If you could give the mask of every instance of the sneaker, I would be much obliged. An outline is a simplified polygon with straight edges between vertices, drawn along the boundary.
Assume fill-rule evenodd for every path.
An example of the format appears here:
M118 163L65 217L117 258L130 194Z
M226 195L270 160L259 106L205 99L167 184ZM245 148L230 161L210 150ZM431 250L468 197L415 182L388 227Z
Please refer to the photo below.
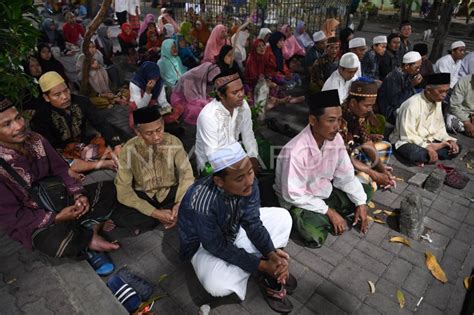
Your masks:
M464 124L455 116L451 114L448 114L446 118L446 126L447 130L456 134L459 133L461 133L465 131Z

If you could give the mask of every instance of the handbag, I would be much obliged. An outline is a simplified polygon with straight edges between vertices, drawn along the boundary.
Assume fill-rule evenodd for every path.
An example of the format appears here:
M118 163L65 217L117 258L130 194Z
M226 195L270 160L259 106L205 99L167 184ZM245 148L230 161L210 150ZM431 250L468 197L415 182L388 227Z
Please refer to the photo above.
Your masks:
M34 182L29 186L25 180L15 171L11 165L6 162L3 158L0 158L0 164L19 185L23 187L40 208L57 213L58 213L64 208L73 204L73 199L69 194L62 178L55 176L47 176Z

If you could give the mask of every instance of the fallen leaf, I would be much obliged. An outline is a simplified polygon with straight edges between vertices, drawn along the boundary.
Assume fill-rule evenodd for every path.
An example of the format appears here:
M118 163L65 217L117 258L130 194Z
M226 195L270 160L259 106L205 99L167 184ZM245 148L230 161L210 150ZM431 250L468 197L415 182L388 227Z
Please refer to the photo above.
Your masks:
M384 209L384 213L388 216L393 217L398 215L398 213L393 211L385 210Z
M7 284L11 284L15 282L16 282L17 279L15 278L10 279L8 282L7 280Z
M369 287L370 287L370 291L373 295L375 292L375 286L373 282L372 281L368 281Z
M473 168L474 167L470 164L472 163L466 163L466 168L472 170Z
M395 177L395 180L400 181L404 181L404 179L400 177Z
M405 298L403 292L398 289L397 292L397 299L399 303L400 307L401 308L403 309L405 305Z
M373 212L374 215L382 213L382 210L378 209L374 211Z
M448 281L447 277L445 273L437 261L436 257L429 251L428 250L425 254L426 258L426 265L431 272L434 277L443 283L445 283Z
M381 224L385 224L385 221L381 220L382 219L375 218L371 216L367 215L369 216L367 216L368 220Z
M401 243L405 245L410 247L411 245L410 246L410 241L403 237L397 236L390 238L390 242L399 243Z
M468 277L465 277L463 282L464 284L464 286L466 289L470 289L469 288L472 283L472 278L471 276L467 276Z
M367 206L372 209L375 208L375 205L372 201L368 203Z

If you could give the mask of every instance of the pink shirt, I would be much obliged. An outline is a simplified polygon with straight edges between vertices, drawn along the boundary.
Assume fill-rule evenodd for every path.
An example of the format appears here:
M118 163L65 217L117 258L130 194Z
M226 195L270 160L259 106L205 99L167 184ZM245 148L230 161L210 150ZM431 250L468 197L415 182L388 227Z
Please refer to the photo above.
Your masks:
M326 214L328 207L324 200L331 195L333 186L345 192L353 203L357 206L365 204L367 197L361 184L355 176L353 167L340 134L338 134L333 141L326 140L320 150L312 134L310 124L294 138L284 146L277 159L275 183L274 188L284 207L289 208L293 206L320 213Z

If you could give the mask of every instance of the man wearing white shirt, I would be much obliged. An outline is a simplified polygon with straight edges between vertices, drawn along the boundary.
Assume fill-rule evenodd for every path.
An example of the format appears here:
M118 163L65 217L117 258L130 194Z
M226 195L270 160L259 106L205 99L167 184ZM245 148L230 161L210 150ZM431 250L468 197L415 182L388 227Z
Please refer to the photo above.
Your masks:
M465 56L461 63L461 65L458 76L458 80L465 76L470 74L474 74L474 52L471 52Z
M367 50L367 48L365 38L359 37L357 37L352 39L349 42L349 48L350 52L352 52L356 54L361 63ZM356 74L359 77L363 76L362 75L361 67L360 66Z
M200 113L197 121L196 142L196 146L195 150L198 170L203 170L210 155L217 150L238 141L240 135L246 151L255 169L258 170L258 146L253 132L250 107L244 99L244 88L240 76L236 73L232 74L222 73L214 79L214 86L217 93L216 98L204 107Z
M358 79L357 73L360 69L360 63L359 59L356 54L350 52L343 55L340 60L338 70L333 72L332 74L324 84L322 91L332 90L334 89L338 90L339 95L339 99L342 104L346 99L349 93L350 87L352 82Z
M127 22L127 20L128 0L114 0L114 1L113 5L115 14L120 25L121 26L123 26L121 25Z
M435 64L435 73L451 73L451 79L450 88L452 89L458 81L458 74L460 70L461 66L461 62L464 57L465 53L465 48L466 46L464 42L460 41L452 42L451 49L451 53L439 59Z

